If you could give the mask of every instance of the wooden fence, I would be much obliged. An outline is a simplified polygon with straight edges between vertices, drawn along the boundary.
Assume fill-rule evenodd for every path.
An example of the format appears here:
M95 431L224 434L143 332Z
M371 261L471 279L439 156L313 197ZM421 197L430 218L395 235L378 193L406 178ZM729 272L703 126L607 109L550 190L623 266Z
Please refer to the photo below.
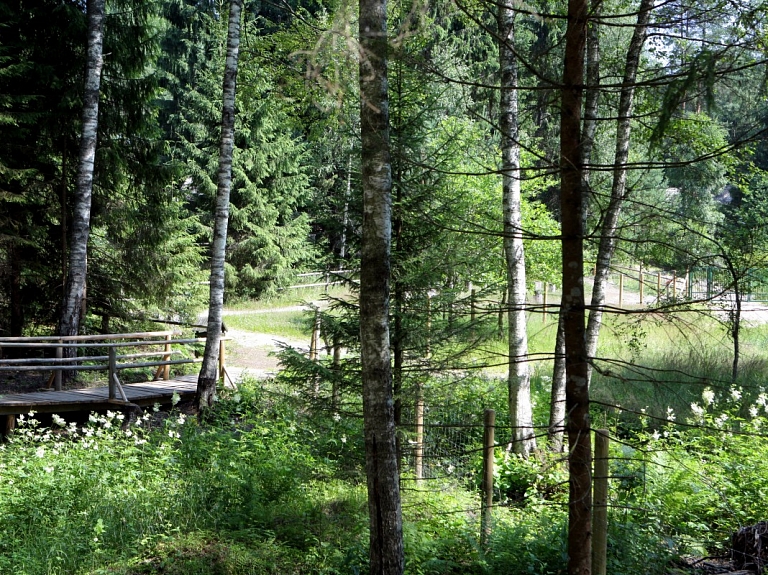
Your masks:
M72 336L6 337L0 338L0 372L15 372L52 371L48 385L58 391L62 390L62 374L66 371L93 371L102 370L108 372L109 399L127 400L117 373L124 369L155 368L154 379L170 380L170 366L203 362L201 358L187 358L172 359L182 351L173 347L205 342L205 338L174 338L179 333L171 331L146 332ZM3 358L4 350L17 348L33 349L42 351L43 357ZM231 338L221 337L220 341L219 364L219 379L223 381L227 375L225 363L225 342ZM74 349L74 357L65 357L64 349ZM89 355L78 355L79 350L88 350ZM53 357L44 355L53 351ZM139 348L143 351L132 351Z

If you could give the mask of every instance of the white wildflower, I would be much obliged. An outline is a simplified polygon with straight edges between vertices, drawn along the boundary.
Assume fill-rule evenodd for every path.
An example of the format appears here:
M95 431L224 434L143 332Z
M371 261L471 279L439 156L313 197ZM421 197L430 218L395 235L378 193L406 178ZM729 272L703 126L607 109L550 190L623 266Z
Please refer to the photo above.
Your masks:
M730 392L732 397L734 401L736 401L740 400L742 396L742 391L738 388L732 388Z
M52 473L54 469L52 466L46 466L45 468L44 466L44 471L47 473Z
M183 425L185 423L186 415L184 414L180 414L178 419L177 422L179 425Z
M338 422L341 420L341 416L339 413L335 413L333 416L334 421Z
M44 457L45 453L45 448L43 447L39 447L36 451L36 455L39 459L40 458Z
M715 424L719 427L723 427L725 423L726 423L728 419L728 415L726 414L722 414L715 419Z
M764 407L768 407L768 395L765 394L767 393L760 393L756 399L756 403Z
M56 425L60 427L64 427L66 425L66 421L60 416L57 414L53 414L52 417L52 422Z
M756 418L758 416L759 412L759 411L757 407L753 405L749 407L749 411L750 415L752 418Z
M702 397L705 405L713 405L715 397L714 391L710 388L705 388L702 393Z
M699 419L703 416L704 412L704 408L700 406L696 403L692 403L690 404L691 410L692 412L695 417Z
M347 438L346 435L342 435L341 440L341 442L345 444L347 442Z
M674 410L670 407L668 407L667 410L667 419L670 421L675 421L676 415L675 417Z
M160 404L156 402L153 406L153 412L158 412L160 409Z
M654 430L652 437L655 440L659 440L661 436L660 435L658 431L659 430Z
M174 392L172 396L172 400L171 402L173 406L177 405L181 399L179 394L177 393L179 392Z
M96 414L92 412L89 415L89 422L93 423L97 423L98 422L98 418Z

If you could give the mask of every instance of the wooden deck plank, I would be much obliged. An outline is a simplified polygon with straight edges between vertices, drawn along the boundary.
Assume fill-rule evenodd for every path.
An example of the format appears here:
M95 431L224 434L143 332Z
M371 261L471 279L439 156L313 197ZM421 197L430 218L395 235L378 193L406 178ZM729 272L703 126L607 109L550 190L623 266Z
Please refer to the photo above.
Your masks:
M18 414L33 411L55 412L60 411L87 411L92 409L96 406L105 408L116 406L108 401L108 387L99 387L69 390L57 391L48 390L36 392L0 395L0 414ZM156 402L168 402L175 393L186 396L196 394L196 376L183 376L185 380L176 379L167 381L162 380L132 384L124 384L123 388L129 401L146 405Z

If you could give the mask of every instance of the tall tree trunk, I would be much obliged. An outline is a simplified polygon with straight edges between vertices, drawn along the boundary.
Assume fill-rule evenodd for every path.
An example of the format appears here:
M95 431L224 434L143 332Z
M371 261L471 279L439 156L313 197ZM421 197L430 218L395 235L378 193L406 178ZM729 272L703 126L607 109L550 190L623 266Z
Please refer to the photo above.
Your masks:
M359 33L361 49L359 76L361 103L361 176L363 195L363 217L360 274L360 329L366 469L368 495L371 575L401 575L404 570L404 554L392 387L389 340L389 291L391 244L392 178L389 133L389 111L387 77L387 0L359 0Z
M347 166L347 173L343 207L342 226L339 255L339 270L344 269L347 245L347 230L349 223L349 206L351 195L352 165L352 151L350 150Z
M102 65L103 28L105 0L88 0L87 5L88 30L87 55L82 121L82 133L79 154L79 163L73 213L69 254L69 264L58 331L61 336L77 335L80 326L82 301L85 289L87 270L87 250L90 228L90 217L98 127L100 84ZM71 355L75 350L67 350L67 355Z
M526 320L526 273L522 235L519 132L518 117L518 74L516 58L514 51L515 37L515 14L512 1L506 0L499 5L498 20L501 85L500 116L503 194L503 216L504 248L507 272L508 314L508 348L509 354L508 377L508 400L514 452L527 456L536 446L531 403Z
M552 378L550 412L548 430L549 447L552 452L559 453L563 452L565 447L564 437L565 423L565 389L566 385L565 358L565 317L563 313L564 305L561 298L561 303L556 336L554 364Z
M584 62L588 9L586 0L569 0L566 36L563 82L561 93L560 147L562 238L562 264L563 286L562 312L564 317L566 372L566 422L569 444L569 516L568 539L568 575L591 575L591 452L588 377L585 330L583 235L583 200L581 142L581 112L583 92Z
M586 84L584 97L583 132L581 148L583 193L582 198L583 209L582 218L586 227L589 201L591 194L590 181L590 168L592 152L597 126L597 117L600 88L600 49L599 22L593 21L588 25L587 36ZM557 329L555 354L552 381L550 415L548 433L551 451L558 453L564 450L565 390L565 343L563 314L560 314ZM602 7L602 0L591 0L590 13L593 18L598 18Z
M631 122L636 77L643 45L645 41L648 22L653 5L653 0L642 0L639 9L635 26L626 57L624 78L620 96L617 124L616 143L611 194L601 227L594 282L586 335L587 341L587 355L590 360L595 356L602 319L602 307L605 301L605 289L616 244L616 235L623 202L626 198L627 164L630 144ZM591 367L588 373L591 379Z
M222 317L224 293L224 273L234 141L236 80L237 80L241 17L243 0L231 0L229 16L226 60L223 83L223 97L216 206L211 264L209 306L205 352L197 386L197 401L201 412L212 405L215 397L217 368L222 327Z

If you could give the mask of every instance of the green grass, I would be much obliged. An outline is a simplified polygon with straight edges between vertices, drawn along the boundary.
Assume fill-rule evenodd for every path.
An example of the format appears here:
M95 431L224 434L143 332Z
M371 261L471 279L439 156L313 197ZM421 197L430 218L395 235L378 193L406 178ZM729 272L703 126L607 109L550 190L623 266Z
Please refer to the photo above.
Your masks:
M256 300L247 300L243 301L227 302L226 309L237 311L259 310L272 309L287 307L300 306L307 302L318 301L327 296L333 298L348 297L350 291L344 286L330 286L327 291L322 287L291 289L281 291L275 295Z
M311 334L312 316L300 311L291 311L287 312L271 312L236 315L224 314L224 322L228 328L285 337L291 339L308 340Z

